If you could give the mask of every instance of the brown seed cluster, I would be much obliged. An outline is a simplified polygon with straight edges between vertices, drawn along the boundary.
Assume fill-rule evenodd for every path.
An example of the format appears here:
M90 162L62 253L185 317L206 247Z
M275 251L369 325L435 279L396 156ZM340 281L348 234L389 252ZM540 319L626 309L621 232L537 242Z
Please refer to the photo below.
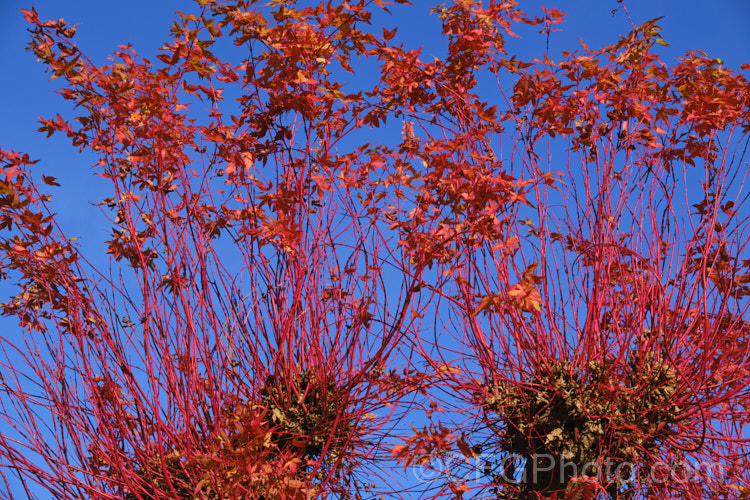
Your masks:
M623 486L621 476L606 477L605 463L609 472L621 464L641 465L676 432L675 425L684 409L682 389L676 372L663 360L650 353L639 358L633 351L629 362L623 364L590 362L581 369L566 361L540 366L533 378L527 382L488 385L484 402L487 420L499 433L498 447L510 455L526 459L524 478L518 491L522 498L530 492L552 493L567 490L572 478L584 475L599 477L602 482L609 485L608 491L614 499ZM550 460L556 462L555 467L548 471Z
M303 460L318 458L325 453L329 457L338 455L344 445L351 428L349 421L340 418L340 408L347 406L347 394L337 388L333 380L324 381L318 376L309 372L303 372L297 376L289 377L281 376L276 378L269 376L261 391L262 404L267 410L266 414L269 425L275 429L272 436L272 442L281 450L289 451Z
M338 387L333 379L324 380L315 373L301 372L292 376L274 375L267 377L259 392L257 403L227 405L224 410L227 423L225 431L221 436L207 439L204 450L200 450L189 460L177 453L171 453L162 459L158 456L136 466L135 474L142 485L148 485L156 492L152 495L141 493L139 498L134 492L126 492L124 500L161 498L161 492L170 492L178 499L217 499L221 496L212 489L212 477L219 473L227 475L227 489L232 485L240 485L243 491L253 491L256 498L265 499L306 497L304 491L322 477L326 477L325 466L335 463L349 440L352 424L340 409L348 405L348 391ZM92 457L91 462L104 475L114 475L102 457L95 462ZM311 474L316 463L318 470L316 475Z

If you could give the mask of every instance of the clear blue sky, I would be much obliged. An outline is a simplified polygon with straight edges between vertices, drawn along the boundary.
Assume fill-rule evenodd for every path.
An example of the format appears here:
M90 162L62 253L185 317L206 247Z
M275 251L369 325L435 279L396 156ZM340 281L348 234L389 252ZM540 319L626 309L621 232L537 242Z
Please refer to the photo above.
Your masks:
M100 244L108 228L90 227L83 213L102 196L93 193L99 184L89 173L93 160L80 155L62 135L48 139L37 131L37 116L53 117L56 113L67 114L72 106L52 92L57 85L25 49L29 39L23 17L17 9L30 7L33 3L19 0L0 0L0 51L4 76L0 81L0 147L29 153L32 158L39 159L38 170L61 179L62 187L53 191L55 209L71 234L83 236L82 241ZM175 10L192 11L194 3L187 0L42 0L34 3L41 18L63 19L78 26L77 41L82 50L94 61L101 63L121 44L131 43L139 54L150 58L167 39ZM668 62L690 49L702 50L712 57L721 58L728 67L738 69L741 64L750 62L750 0L717 0L711 4L703 0L629 0L627 5L636 25L662 15L663 38L672 45L663 49L663 61ZM611 11L620 5L614 0L579 0L539 2L535 0L521 0L522 4L530 14L541 14L532 7L539 4L560 9L569 14L561 31L552 35L549 46L552 51L575 50L579 36L592 48L616 41L617 36L627 33L628 25L622 11L612 16ZM399 27L399 37L406 45L423 46L424 55L443 53L439 22L435 17L398 16L407 9L398 8L388 25ZM541 34L513 43L524 50L524 56L541 53L545 41ZM426 12L426 7L443 1L412 0L419 6L418 12ZM12 328L14 322L0 321L1 328ZM0 285L0 294L7 293L7 286Z

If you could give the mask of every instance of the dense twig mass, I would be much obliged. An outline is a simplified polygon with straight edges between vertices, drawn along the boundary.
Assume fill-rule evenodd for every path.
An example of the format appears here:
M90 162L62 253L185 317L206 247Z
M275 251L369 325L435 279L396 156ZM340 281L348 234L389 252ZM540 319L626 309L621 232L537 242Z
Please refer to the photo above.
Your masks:
M642 24L609 46L525 60L512 53L508 40L530 28L549 36L564 15L553 8L531 17L512 1L457 0L433 9L448 45L447 55L425 62L419 51L403 48L395 29L381 29L375 19L390 8L413 13L406 0L334 2L199 0L193 14L180 14L155 63L123 46L111 64L95 65L74 42L75 28L24 10L32 34L29 48L63 84L59 93L75 105L75 117L42 119L42 133L67 135L75 147L97 154L95 173L110 184L98 203L111 233L104 262L58 226L45 186L59 185L24 154L0 150L0 254L3 275L18 284L1 311L17 318L23 336L3 336L1 474L30 493L41 487L57 498L127 499L487 498L746 498L750 492L748 462L750 231L744 181L750 114L750 86L745 76L704 55L689 53L669 67L656 54L663 41L656 20ZM478 92L494 81L496 93Z

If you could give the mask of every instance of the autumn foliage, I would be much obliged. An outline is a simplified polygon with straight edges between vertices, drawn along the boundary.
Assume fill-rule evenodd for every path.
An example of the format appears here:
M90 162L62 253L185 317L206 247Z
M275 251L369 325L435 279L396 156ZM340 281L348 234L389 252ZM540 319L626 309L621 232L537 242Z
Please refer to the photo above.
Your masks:
M44 491L58 498L126 499L491 498L746 498L750 493L748 426L750 415L750 224L744 187L750 120L750 85L744 75L696 51L669 65L661 61L658 19L635 27L608 46L521 59L505 45L524 32L553 33L564 19L555 8L527 14L513 1L456 0L431 10L442 23L448 53L431 59L398 41L396 16L415 11L405 0L337 2L199 0L190 13L178 14L169 39L153 62L124 45L108 65L95 65L74 42L75 28L24 9L31 35L29 49L61 83L60 95L74 105L71 115L42 118L40 132L67 135L75 149L96 155L93 174L106 181L109 191L96 194L102 223L111 226L104 259L58 224L53 201L57 181L27 154L0 150L0 270L15 288L2 305L2 315L16 318L21 333L3 333L1 474L9 493L20 498Z

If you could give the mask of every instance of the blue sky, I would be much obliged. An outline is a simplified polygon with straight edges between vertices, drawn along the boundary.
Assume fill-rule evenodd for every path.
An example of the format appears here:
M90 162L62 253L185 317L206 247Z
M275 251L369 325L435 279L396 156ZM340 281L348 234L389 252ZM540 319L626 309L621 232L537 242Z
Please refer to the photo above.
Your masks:
M94 194L100 184L89 174L92 161L72 147L62 135L46 139L46 134L36 133L38 116L52 117L58 112L66 116L71 105L53 93L58 81L50 81L43 67L25 48L28 41L27 26L18 8L30 8L31 2L0 0L0 53L6 69L0 83L0 147L28 153L40 162L36 167L40 172L60 178L62 187L55 189L53 206L65 227L74 235L81 235L83 243L101 244L109 227L92 227L84 215L101 196ZM168 38L175 10L192 11L194 3L186 0L134 0L122 1L44 0L33 3L42 18L64 18L69 24L78 24L78 45L95 62L102 63L121 44L131 43L139 54L151 58ZM736 69L742 64L750 61L750 3L745 0L716 1L711 7L703 0L630 0L627 5L634 22L638 24L656 17L665 16L660 22L664 39L672 45L663 49L663 61L668 62L690 49L702 50L710 56L722 59L727 66ZM622 12L610 13L620 5L614 0L583 0L538 2L534 0L522 2L530 14L542 14L533 7L539 4L560 9L568 14L560 32L553 33L550 39L550 51L576 50L579 36L592 48L613 42L630 27ZM438 18L426 16L427 6L439 3L416 0L418 12L426 14L423 18L407 13L412 11L402 8L393 9L395 15L386 24L399 27L399 38L406 46L423 46L423 55L445 53ZM511 44L525 56L539 55L544 47L545 37L533 33ZM0 323L4 328L12 328L14 323L5 320ZM0 285L0 293L8 289Z

